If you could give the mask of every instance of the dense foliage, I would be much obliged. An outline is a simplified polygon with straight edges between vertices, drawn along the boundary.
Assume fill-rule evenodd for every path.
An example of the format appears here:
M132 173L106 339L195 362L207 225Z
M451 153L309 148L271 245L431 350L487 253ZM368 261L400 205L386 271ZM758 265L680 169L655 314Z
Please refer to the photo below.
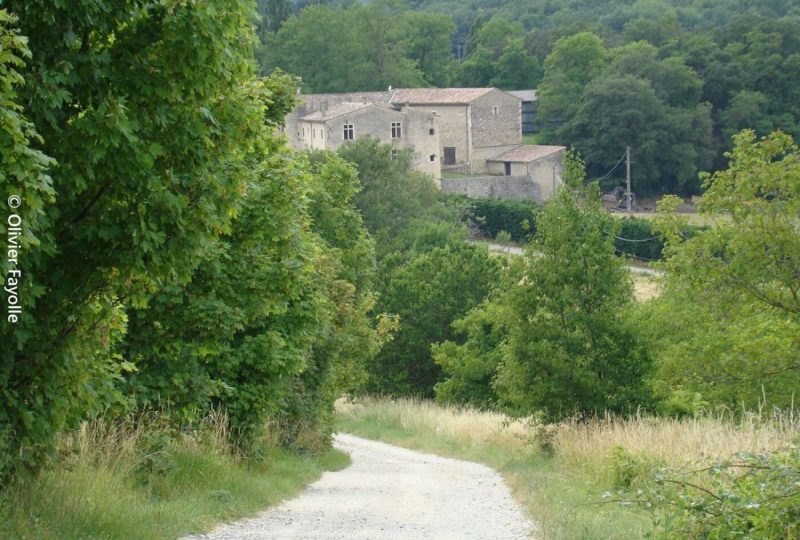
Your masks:
M460 346L445 344L436 349L436 359L451 376L451 381L437 386L438 398L485 404L490 394L480 388L476 397L464 396L468 387L479 388L479 382L490 383L501 407L520 414L540 412L554 419L578 413L588 414L604 410L623 412L649 402L645 379L650 371L651 361L642 341L624 312L632 299L630 278L614 252L614 238L609 232L617 231L618 223L601 206L596 184L583 185L582 163L572 160L568 167L567 184L538 216L536 234L515 279L505 281L507 289L498 295L497 306L489 302L458 324L468 335L467 342ZM490 324L483 322L491 314L500 318Z
M48 453L55 434L101 412L111 418L151 409L166 410L176 427L195 421L211 408L225 409L238 442L246 442L268 415L282 417L292 427L326 441L334 395L363 381L363 363L377 351L382 331L367 315L373 303L374 247L351 200L359 187L353 167L332 155L302 159L292 155L273 133L293 104L295 81L285 75L258 78L254 58L254 5L247 1L204 0L198 3L100 3L88 0L76 4L12 2L0 14L2 118L2 191L23 224L21 238L4 217L1 231L20 245L16 262L2 268L23 309L18 321L4 319L0 331L0 476L37 466Z
M800 306L797 301L800 288L800 223L800 154L789 136L778 133L759 141L751 130L736 136L730 168L706 177L707 190L700 211L718 217L714 226L688 239L681 234L682 220L669 214L662 219L660 226L667 238L667 275L665 295L647 309L661 373L659 378L670 388L701 393L710 403L752 407L764 402L786 408L795 402L800 370ZM661 204L662 211L674 208L676 201L668 199Z
M471 199L469 203L469 218L480 234L495 238L502 230L510 234L510 238L515 242L524 243L534 234L536 214L540 208L539 204L533 201L523 200L485 199Z
M469 215L467 200L444 197L437 192L432 179L411 169L410 153L404 151L393 159L390 146L371 138L363 138L340 148L339 154L357 166L362 191L354 199L377 243L377 301L373 310L395 318L397 325L391 341L385 344L368 368L367 390L378 393L430 396L441 374L430 353L431 344L454 337L452 323L482 301L498 277L499 265L485 247L467 243L467 228L460 224L461 218Z

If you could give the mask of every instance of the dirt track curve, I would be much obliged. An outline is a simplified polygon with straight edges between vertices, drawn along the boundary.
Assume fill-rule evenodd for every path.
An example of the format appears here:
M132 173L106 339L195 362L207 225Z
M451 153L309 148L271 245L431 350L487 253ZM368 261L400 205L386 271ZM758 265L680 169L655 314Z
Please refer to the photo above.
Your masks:
M273 539L514 539L531 538L534 528L513 499L500 475L483 465L421 453L340 433L334 440L335 447L350 454L353 464L344 470L326 473L299 496L270 509L253 518L221 526L207 534L189 537L194 540Z

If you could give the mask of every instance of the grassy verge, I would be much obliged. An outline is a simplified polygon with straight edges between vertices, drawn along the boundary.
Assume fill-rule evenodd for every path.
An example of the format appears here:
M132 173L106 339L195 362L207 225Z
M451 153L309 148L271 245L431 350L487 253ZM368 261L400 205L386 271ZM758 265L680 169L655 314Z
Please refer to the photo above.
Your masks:
M442 407L429 402L367 399L356 403L338 403L337 429L410 448L484 463L501 472L509 483L513 494L540 528L538 536L550 539L640 539L653 531L653 521L659 517L643 509L603 503L602 494L617 487L627 472L615 466L615 454L642 456L660 464L678 466L699 460L731 455L738 451L767 451L786 446L797 434L796 424L777 425L757 420L734 422L723 418L709 418L681 420L642 418L628 420L608 418L591 422L569 422L546 427L530 419L512 420L500 414L453 407Z
M349 456L337 451L330 451L314 456L289 452L267 438L259 448L258 459L240 459L227 445L224 419L212 418L197 433L176 437L151 426L111 426L101 423L86 424L79 431L61 437L57 457L35 478L20 480L0 493L0 538L27 539L101 538L108 539L165 539L208 530L218 523L250 515L295 494L327 470L342 468L349 464Z

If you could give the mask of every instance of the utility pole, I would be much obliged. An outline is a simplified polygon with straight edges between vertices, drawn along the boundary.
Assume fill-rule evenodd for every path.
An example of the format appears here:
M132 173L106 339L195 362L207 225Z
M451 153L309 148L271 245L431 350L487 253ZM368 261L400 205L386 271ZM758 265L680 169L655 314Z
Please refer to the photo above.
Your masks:
M626 174L627 182L626 205L627 211L629 216L632 216L632 206L631 177L631 173L630 154L631 148L628 144L626 147Z

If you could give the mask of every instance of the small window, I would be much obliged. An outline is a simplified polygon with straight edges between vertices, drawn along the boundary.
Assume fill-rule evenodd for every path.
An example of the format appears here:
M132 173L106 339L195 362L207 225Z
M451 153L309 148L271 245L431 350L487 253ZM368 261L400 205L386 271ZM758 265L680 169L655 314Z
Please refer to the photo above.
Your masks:
M436 134L435 133L435 129L434 128L430 128L429 130L429 134L432 135Z
M494 115L498 115L499 110L498 106L494 106L493 109L493 113Z
M435 160L435 156L436 158L435 154L431 154L429 157L430 162L434 162Z
M391 151L391 158L393 161L397 159L398 154L398 150L396 148L392 148Z
M344 124L343 127L343 139L346 140L353 140L354 138L354 128L353 124Z
M401 123L399 122L392 122L391 125L391 138L394 139L400 139L402 135L401 132Z

